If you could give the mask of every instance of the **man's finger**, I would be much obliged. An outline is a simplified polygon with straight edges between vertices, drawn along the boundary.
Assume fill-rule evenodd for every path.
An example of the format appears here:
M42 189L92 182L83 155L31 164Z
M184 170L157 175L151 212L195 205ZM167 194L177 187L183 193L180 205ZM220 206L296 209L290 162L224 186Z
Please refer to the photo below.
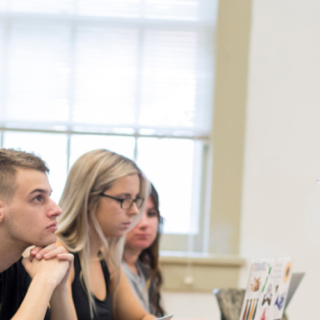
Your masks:
M43 248L41 247L35 247L31 249L30 250L30 256L36 256L36 254Z
M57 257L58 254L62 254L67 252L66 251L64 247L57 247L56 249L44 254L43 257L46 259L50 259L56 257Z
M43 248L38 252L37 253L35 256L36 256L36 258L40 260L41 259L47 254L52 251L56 250L58 247L59 246L55 243L48 245L47 247Z

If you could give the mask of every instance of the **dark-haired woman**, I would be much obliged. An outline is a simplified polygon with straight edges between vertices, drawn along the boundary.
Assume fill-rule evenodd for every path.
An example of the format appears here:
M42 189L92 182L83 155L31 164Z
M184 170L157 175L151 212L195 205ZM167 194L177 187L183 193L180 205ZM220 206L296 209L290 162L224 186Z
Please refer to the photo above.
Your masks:
M152 185L150 194L147 200L146 207L142 217L138 224L130 231L127 234L122 266L125 273L139 301L146 311L158 317L164 316L164 311L161 305L160 287L162 282L162 277L160 272L158 259L159 255L159 242L161 225L162 219L159 212L159 201L157 192Z

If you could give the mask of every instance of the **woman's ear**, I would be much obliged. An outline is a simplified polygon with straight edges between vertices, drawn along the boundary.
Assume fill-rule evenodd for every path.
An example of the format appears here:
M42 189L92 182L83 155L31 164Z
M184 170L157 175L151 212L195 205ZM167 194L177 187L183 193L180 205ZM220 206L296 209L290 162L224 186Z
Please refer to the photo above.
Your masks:
M100 201L99 197L92 195L90 195L88 201L88 211L92 213L92 212L96 212L99 206L100 202ZM90 217L90 214L89 215Z

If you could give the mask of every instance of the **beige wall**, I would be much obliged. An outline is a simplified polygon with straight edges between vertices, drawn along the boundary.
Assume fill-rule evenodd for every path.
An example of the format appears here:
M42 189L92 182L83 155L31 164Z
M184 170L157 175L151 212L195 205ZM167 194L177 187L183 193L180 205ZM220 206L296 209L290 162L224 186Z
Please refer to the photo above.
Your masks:
M319 320L318 301L320 297L318 286L320 282L319 268L320 262L320 185L314 182L320 175L320 0L262 0L242 1L220 0L217 36L217 64L213 142L212 202L210 252L237 254L240 239L240 255L247 258L247 268L242 269L239 285L245 287L251 259L260 257L289 256L295 257L294 270L306 272L306 276L291 303L288 310L289 320ZM216 306L210 295L174 293L165 293L165 301L171 310L176 312L178 316L195 315L202 310L208 319L218 319Z
M308 272L288 310L289 320L315 320L320 318L318 303L320 297L319 290L320 276L319 272L320 258L320 185L316 185L315 180L320 177L320 0L254 0L253 5L250 50L246 126L242 216L241 221L241 254L249 259L254 257L291 256L295 257L294 270ZM244 269L239 283L244 287L248 274L248 270Z
M239 229L242 195L243 154L244 148L245 114L247 99L247 88L249 45L251 17L251 0L221 0L219 4L217 29L215 87L213 130L211 140L213 153L211 211L209 251L214 253L233 254L239 254Z
M251 18L251 0L221 0L219 4L217 29L215 87L214 115L213 120L213 131L211 139L211 160L212 166L210 167L212 184L209 251L214 254L224 254L239 255L240 221L242 194L242 185L245 127L245 113L247 101L247 86L250 28ZM195 265L194 260L185 266L173 267L164 261L163 269L165 278L165 288L172 291L174 286L179 290L187 290L186 285L182 283L185 276L191 277L195 281L188 292L163 292L164 303L167 311L175 314L175 318L203 318L209 320L220 320L219 308L211 291L215 288L236 287L238 280L238 271L243 262L234 257L237 266L217 266L218 256L214 255L210 258L215 262L204 270ZM223 259L232 259L231 256ZM206 285L202 285L205 280Z

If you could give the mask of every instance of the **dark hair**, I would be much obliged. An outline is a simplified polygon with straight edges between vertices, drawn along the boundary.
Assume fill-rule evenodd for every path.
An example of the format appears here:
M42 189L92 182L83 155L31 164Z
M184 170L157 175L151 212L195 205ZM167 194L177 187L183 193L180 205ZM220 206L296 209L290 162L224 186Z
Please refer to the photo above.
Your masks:
M30 169L46 173L50 172L48 168L44 161L39 157L33 154L18 150L10 149L0 149L0 198L7 201L10 201L14 195L17 187L16 182L16 176L17 168Z
M161 273L159 269L159 243L160 237L162 230L162 224L163 220L160 215L159 206L159 199L158 194L156 190L151 183L151 192L149 196L152 201L154 206L158 213L158 229L156 237L154 241L151 246L147 248L142 251L138 258L142 263L146 264L150 267L151 271L150 277L147 281L151 287L149 291L149 298L150 308L154 308L154 310L150 310L152 314L158 317L162 317L166 314L161 304L161 299L160 288L162 284L162 277Z

